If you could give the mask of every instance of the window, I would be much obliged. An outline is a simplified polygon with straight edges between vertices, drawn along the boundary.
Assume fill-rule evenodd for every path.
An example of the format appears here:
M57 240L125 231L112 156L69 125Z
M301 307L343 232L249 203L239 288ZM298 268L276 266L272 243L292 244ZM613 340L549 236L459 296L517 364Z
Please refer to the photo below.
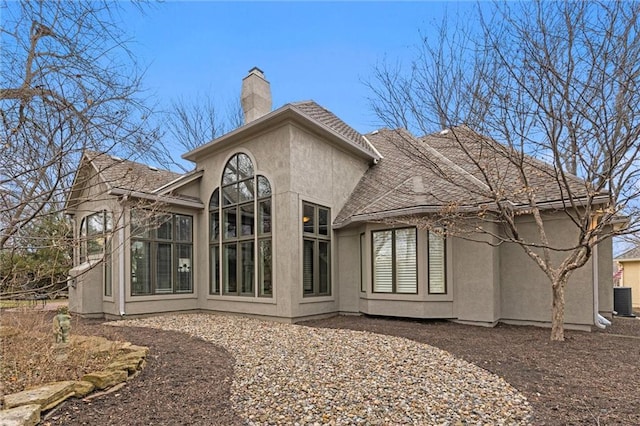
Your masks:
M192 216L179 214L157 213L141 210L131 210L131 295L144 295L174 293L185 293L193 291L193 245L192 238L193 220Z
M404 228L372 232L373 270L373 291L380 293L396 293L413 294L417 293L417 266L416 259L417 237L416 228Z
M106 243L106 238L110 236L112 229L112 216L110 212L104 211L94 213L83 218L80 228L80 263L84 263L95 255L103 255Z
M96 260L102 258L103 262L103 282L104 286L103 290L104 296L108 297L112 296L112 278L111 233L113 229L112 213L106 211L102 211L91 214L83 219L80 226L80 237L79 258L80 264L90 260Z
M331 239L329 226L331 216L329 208L309 203L303 203L303 213L302 217L303 235L303 296L313 296L330 295L331 290L330 269L330 249Z
M428 245L428 294L446 294L447 290L446 285L446 241L443 234L443 230L441 229L434 232L429 232Z
M214 190L209 205L209 221L210 277L209 294L271 297L273 293L272 283L271 222L271 185L264 176L255 175L252 161L246 154L240 153L233 156L228 162L223 172L221 188Z

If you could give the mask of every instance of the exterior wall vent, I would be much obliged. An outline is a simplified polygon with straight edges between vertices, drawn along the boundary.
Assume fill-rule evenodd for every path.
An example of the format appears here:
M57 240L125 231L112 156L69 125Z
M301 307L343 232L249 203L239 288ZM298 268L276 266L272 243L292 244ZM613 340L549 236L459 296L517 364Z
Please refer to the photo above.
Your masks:
M616 311L618 316L625 317L636 317L633 313L632 304L632 287L614 287L614 310Z

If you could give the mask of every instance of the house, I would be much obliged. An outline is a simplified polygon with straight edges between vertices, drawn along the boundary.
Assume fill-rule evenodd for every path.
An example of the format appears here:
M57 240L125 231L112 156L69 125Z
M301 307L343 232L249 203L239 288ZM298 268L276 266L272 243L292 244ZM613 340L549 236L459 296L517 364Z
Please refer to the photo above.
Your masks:
M631 291L632 307L635 309L640 309L640 246L635 246L614 259L618 266L618 270L621 271L620 277L619 286L624 287L630 287Z
M201 311L234 313L291 322L341 313L444 319L489 326L501 322L548 325L551 317L551 289L546 277L518 246L510 244L491 245L446 234L444 229L421 227L392 220L398 216L427 217L452 202L477 210L477 196L439 178L397 146L395 138L414 136L385 128L363 136L314 101L290 103L272 111L270 87L261 71L254 67L243 80L242 103L247 124L182 155L196 165L193 172L178 175L96 152L84 152L66 208L74 220L78 246L71 275L70 310L81 315L111 318L176 311ZM566 327L590 330L598 313L609 314L612 310L612 243L601 243L594 259L573 274L566 291ZM446 131L422 138L423 154L466 179L472 179ZM562 241L573 237L575 228L566 225L566 217L550 209L546 220L551 237ZM562 195L542 176L535 178L542 198L558 201ZM534 234L533 219L525 214L518 217L524 232ZM487 225L491 232L500 233L499 224Z

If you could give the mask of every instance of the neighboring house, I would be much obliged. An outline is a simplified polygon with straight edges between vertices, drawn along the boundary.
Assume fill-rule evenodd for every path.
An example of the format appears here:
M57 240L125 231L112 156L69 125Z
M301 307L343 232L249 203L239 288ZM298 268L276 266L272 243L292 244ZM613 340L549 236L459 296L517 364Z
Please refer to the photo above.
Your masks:
M180 175L94 152L84 153L66 209L74 217L78 242L70 298L70 310L84 316L114 317L175 311L206 311L244 314L290 322L340 313L447 319L490 326L500 321L523 324L549 325L551 316L551 289L547 278L516 244L493 246L384 220L401 215L426 216L453 202L475 204L474 195L445 182L397 148L393 142L401 133L384 129L362 136L333 114L312 101L287 104L272 112L269 84L259 69L253 69L243 81L243 102L247 124L182 156L195 163L195 171ZM612 249L610 241L600 244L594 267L593 260L573 274L566 291L566 327L588 329L594 322L594 305L605 315L612 311ZM426 155L460 173L460 179L470 179L449 134L445 132L423 138ZM564 215L548 211L548 234L560 241L571 239L575 231ZM560 199L542 176L536 184L547 201ZM536 235L532 218L522 214L523 232Z
M614 259L618 264L619 271L621 270L619 286L624 287L631 287L631 292L632 304L633 308L640 308L640 246L636 246L622 254Z

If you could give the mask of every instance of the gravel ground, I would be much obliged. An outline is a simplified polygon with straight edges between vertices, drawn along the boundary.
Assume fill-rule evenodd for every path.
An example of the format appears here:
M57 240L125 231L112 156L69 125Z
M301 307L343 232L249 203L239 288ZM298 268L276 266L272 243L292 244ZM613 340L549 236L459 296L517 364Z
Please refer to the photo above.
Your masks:
M231 403L235 412L249 424L508 424L528 424L531 410L526 398L501 378L435 347L402 338L359 331L332 329L318 329L297 325L281 324L234 316L202 315L182 315L157 317L109 323L124 326L139 326L180 331L222 347L235 357L234 379L231 388Z

